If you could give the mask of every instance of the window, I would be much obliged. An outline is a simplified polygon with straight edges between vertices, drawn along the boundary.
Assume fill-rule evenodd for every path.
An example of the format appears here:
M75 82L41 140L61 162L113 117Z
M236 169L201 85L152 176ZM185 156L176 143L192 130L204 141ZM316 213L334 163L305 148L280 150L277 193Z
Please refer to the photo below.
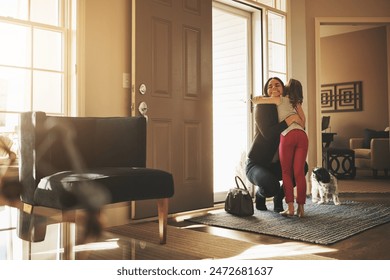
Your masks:
M0 0L0 36L1 40L0 49L0 131L2 135L15 132L18 122L18 113L26 111L44 111L50 114L61 115L67 115L70 109L68 105L69 100L68 85L68 76L69 68L67 47L69 43L68 35L70 28L70 13L70 8L77 0Z
M287 49L286 46L286 23L285 16L272 11L268 11L268 77L279 76L285 83L287 78L287 67L286 63L287 59L286 54Z
M286 0L255 0L255 1L266 5L270 7L275 8L282 11L286 12Z

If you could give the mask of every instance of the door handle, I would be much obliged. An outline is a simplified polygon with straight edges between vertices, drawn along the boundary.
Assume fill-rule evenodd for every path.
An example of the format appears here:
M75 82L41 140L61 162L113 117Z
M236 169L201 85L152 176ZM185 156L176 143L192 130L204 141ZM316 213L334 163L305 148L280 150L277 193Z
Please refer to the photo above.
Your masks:
M148 109L147 103L143 101L139 104L139 108L138 109L141 115L143 115L146 119L148 118L146 114Z

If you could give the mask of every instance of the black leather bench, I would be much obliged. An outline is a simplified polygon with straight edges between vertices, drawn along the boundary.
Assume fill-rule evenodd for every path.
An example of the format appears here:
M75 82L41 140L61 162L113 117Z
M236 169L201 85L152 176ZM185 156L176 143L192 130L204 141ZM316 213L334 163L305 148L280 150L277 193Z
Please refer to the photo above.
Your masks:
M18 234L21 238L33 241L40 241L44 239L46 225L42 221L42 216L38 219L30 219L36 206L47 207L62 210L65 221L66 213L78 209L94 212L98 212L103 205L129 201L152 199L157 199L160 241L161 245L166 242L167 229L168 199L174 195L174 184L172 175L165 171L146 167L146 119L142 117L69 117L49 116L42 112L28 112L21 114L20 129L20 148L19 171L20 180L23 186L21 197L23 204L23 209L19 223Z

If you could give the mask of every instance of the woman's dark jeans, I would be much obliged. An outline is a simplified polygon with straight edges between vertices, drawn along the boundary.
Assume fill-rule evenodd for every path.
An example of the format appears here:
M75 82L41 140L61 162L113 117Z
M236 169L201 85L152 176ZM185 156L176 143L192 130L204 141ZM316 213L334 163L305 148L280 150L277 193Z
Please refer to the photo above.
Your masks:
M249 159L246 166L246 173L247 177L250 182L258 187L257 192L260 196L265 197L273 197L279 194L281 189L280 182L282 179L282 174L280 162L271 163L268 167L261 166L253 162Z
M282 199L284 198L284 194L283 187L279 184L282 179L282 172L281 167L279 162L272 163L265 167L255 163L248 158L246 166L246 175L249 181L253 184L258 187L257 189L256 196L267 197L274 197L274 202L276 207L282 206ZM309 164L305 163L305 176L308 171L308 165Z

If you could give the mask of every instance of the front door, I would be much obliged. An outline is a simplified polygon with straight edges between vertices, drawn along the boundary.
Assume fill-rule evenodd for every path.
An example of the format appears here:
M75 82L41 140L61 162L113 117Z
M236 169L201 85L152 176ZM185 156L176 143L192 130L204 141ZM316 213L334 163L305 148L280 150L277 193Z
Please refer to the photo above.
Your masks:
M132 115L144 114L147 119L147 167L156 168L168 171L173 174L175 186L175 195L170 201L169 212L173 213L213 206L212 108L212 0L132 0ZM155 216L157 212L154 201L141 201L132 204L132 218Z

